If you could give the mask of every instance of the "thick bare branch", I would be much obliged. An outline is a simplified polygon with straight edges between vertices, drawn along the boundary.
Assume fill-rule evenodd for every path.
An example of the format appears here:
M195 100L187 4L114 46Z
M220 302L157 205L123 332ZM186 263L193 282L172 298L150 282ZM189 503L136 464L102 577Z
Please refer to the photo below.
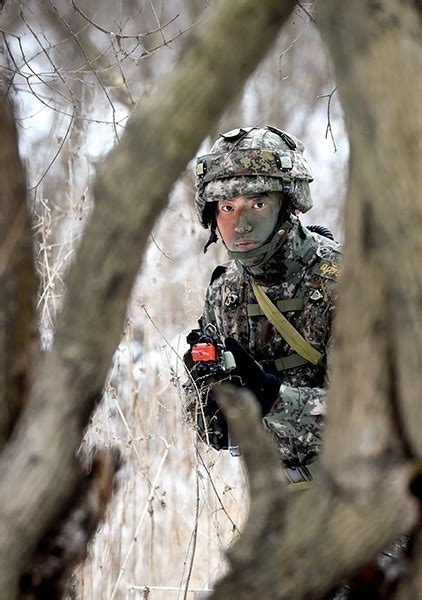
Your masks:
M246 390L227 385L223 385L218 388L218 400L221 404L235 438L242 450L242 454L248 474L250 498L250 508L248 521L239 542L229 550L229 557L233 564L244 564L254 559L257 547L260 541L272 531L274 526L272 519L277 514L279 519L283 516L288 493L284 485L283 474L280 463L270 438L263 428L259 415L260 408L250 392Z
M325 478L315 482L313 488L305 492L293 493L284 511L274 511L267 523L267 536L262 536L248 560L232 563L232 571L217 585L213 598L250 600L257 597L272 598L276 600L308 598L320 598L346 574L352 572L369 560L398 533L409 529L414 523L417 511L416 503L403 493L409 480L409 468L396 467L387 474L381 469L371 481L374 488L354 497L344 495ZM246 527L253 527L252 521Z
M222 2L202 27L196 30L178 65L161 83L158 89L134 113L118 147L110 155L98 173L95 188L96 205L76 262L70 273L64 306L53 349L42 362L29 406L21 420L18 431L6 448L0 464L0 535L2 542L0 553L0 598L6 589L8 598L13 597L13 589L26 555L39 539L73 484L73 456L94 405L101 393L103 382L122 329L128 298L150 230L166 202L172 185L205 136L264 55L295 5L293 1L266 0L258 4L253 0L238 0L228 3Z
M376 464L352 463L345 465L355 486L342 487L324 470L307 493L283 491L280 477L282 472L261 424L250 394L230 388L222 391L222 403L229 422L241 447L247 468L251 495L250 513L241 538L227 553L233 570L217 585L213 598L250 600L257 597L273 598L279 600L298 598L319 598L343 578L369 561L398 534L409 530L415 523L418 513L418 502L407 492L413 473L411 465L391 464L387 473L382 460Z
M40 542L25 572L21 577L22 598L36 600L48 598L58 600L66 597L72 572L78 565L86 559L89 543L104 518L109 501L116 486L116 474L121 464L121 457L117 449L94 449L88 468L80 469L80 474L67 505L58 518L52 522L46 535Z

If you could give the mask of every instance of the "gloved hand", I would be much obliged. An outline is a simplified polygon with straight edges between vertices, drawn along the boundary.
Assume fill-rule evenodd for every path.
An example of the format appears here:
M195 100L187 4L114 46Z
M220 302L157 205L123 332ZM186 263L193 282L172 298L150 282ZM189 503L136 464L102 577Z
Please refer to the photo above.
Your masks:
M226 337L225 342L226 350L232 352L236 363L236 368L233 374L240 377L244 385L254 393L262 408L262 416L265 416L270 410L275 401L278 397L280 388L282 381L277 377L264 371L262 367L244 347L233 337Z

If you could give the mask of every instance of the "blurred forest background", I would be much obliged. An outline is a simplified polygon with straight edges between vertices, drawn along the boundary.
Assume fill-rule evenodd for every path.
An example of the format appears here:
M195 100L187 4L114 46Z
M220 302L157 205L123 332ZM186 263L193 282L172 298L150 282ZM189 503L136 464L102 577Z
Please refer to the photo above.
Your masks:
M220 243L204 256L202 250L208 236L196 221L193 178L191 164L174 188L169 203L152 234L146 258L132 294L125 330L111 369L104 396L83 442L87 450L95 446L119 446L124 458L115 495L104 523L92 544L87 562L75 575L74 596L81 599L139 597L155 599L192 598L195 590L207 590L224 571L223 549L239 536L246 511L246 484L240 460L204 447L186 424L181 390L186 333L196 325L210 273L216 264L227 260ZM46 352L51 344L64 290L66 272L93 206L90 185L95 168L120 137L131 109L152 91L161 75L173 67L188 35L214 6L211 0L84 0L51 0L43 1L10 2L2 14L1 32L3 40L2 69L12 85L20 140L20 148L27 170L39 286L38 307L42 344ZM219 124L219 132L242 126L271 124L297 135L304 143L315 180L311 187L315 206L303 221L329 225L338 239L342 239L342 209L347 173L348 146L330 64L315 23L313 3L301 3L271 52ZM212 140L206 139L200 150L206 152Z

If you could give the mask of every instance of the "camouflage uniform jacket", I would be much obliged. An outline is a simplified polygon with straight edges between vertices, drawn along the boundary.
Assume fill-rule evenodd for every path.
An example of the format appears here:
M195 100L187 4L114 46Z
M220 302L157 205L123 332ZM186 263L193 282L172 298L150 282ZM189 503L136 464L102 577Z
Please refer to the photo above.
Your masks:
M217 267L207 291L204 309L200 322L203 328L209 323L214 323L222 340L227 336L233 336L261 363L266 371L276 374L283 380L279 397L263 420L265 427L272 433L278 453L288 466L306 465L314 461L320 449L325 405L327 377L326 359L323 366L315 366L298 355L284 340L260 309L252 290L252 281L259 283L272 301L303 337L327 359L332 343L332 327L335 305L336 290L341 254L337 243L307 230L296 217L292 216L290 230L284 243L262 272L253 274L231 260L225 267Z

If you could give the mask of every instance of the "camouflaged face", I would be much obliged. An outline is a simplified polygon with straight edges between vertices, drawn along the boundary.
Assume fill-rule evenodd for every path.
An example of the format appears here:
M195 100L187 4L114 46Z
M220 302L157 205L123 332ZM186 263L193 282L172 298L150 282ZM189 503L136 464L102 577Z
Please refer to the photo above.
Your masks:
M266 371L276 374L281 378L283 386L279 398L262 421L271 434L280 457L289 466L307 465L315 459L321 448L325 409L327 377L327 368L310 364L295 353L264 315L253 293L252 281L258 282L272 301L289 321L311 345L322 353L330 363L332 343L332 324L334 315L337 282L340 272L341 255L337 244L316 234L312 234L292 216L293 226L284 245L259 274L241 273L232 260L225 271L220 267L208 289L202 319L203 328L210 323L216 326L220 339L233 335L261 363Z
M207 226L204 217L205 203L228 199L239 195L256 194L277 191L282 192L290 201L293 207L303 213L309 210L312 206L309 182L313 179L308 165L303 156L304 146L297 138L274 128L250 128L234 130L221 135L208 154L198 158L196 169L196 203L199 219L202 225Z

